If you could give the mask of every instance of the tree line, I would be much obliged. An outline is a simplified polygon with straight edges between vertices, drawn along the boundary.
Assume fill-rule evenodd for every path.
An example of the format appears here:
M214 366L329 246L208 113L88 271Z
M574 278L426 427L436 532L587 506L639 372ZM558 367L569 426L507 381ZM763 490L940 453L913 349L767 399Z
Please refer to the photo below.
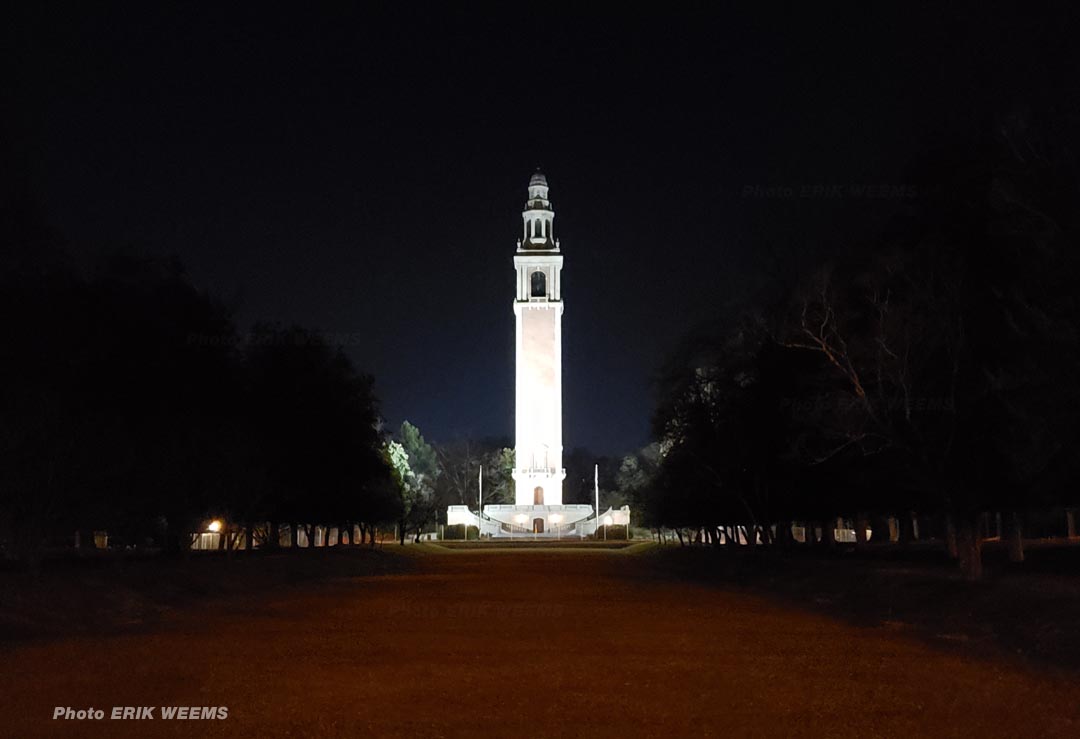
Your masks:
M259 324L242 338L223 303L193 285L178 262L119 253L84 272L62 259L53 264L5 265L0 293L5 325L0 423L0 542L9 553L33 562L46 545L70 541L74 531L83 546L92 546L95 530L106 530L115 545L184 550L207 519L219 519L227 536L243 529L249 540L272 546L280 540L279 524L288 524L294 545L300 528L324 524L365 533L396 517L402 500L387 454L371 377L357 370L346 355L315 332L300 327Z
M623 461L620 483L648 524L698 532L708 542L788 543L794 522L829 541L838 518L849 520L860 543L870 520L875 537L884 534L886 516L900 524L899 538L911 537L912 520L933 528L969 578L982 575L980 518L993 511L1019 558L1025 515L1076 504L1080 442L1080 240L1076 159L1064 121L1077 122L1075 115L1039 122L1026 115L1000 118L988 133L929 154L909 172L916 191L935 195L911 198L895 221L877 237L846 247L792 280L778 280L771 295L687 336L659 374L653 424L655 444Z

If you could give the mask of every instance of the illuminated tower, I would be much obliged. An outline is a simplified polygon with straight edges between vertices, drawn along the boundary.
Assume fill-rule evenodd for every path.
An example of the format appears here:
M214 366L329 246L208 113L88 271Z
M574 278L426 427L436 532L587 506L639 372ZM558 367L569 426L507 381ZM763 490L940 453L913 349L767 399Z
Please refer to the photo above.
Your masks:
M563 257L553 231L554 212L548 197L548 182L539 171L530 178L523 218L523 231L513 260L516 276L514 307L516 334L515 466L512 473L515 484L514 504L482 504L477 511L465 504L447 506L446 527L459 527L458 535L474 530L483 538L513 537L528 533L534 540L594 536L601 526L629 526L630 508L603 510L584 503L563 504L563 483L566 473L562 465L562 376L561 323L563 311L561 276ZM594 486L594 500L599 503L599 486Z
M559 244L553 233L554 212L548 197L548 184L543 174L537 172L530 179L526 206L523 212L523 236L518 242L514 263L516 274L516 297L514 303L516 322L516 369L515 460L515 503L519 506L561 506L565 471L562 466L562 377L561 322L563 307L561 288L562 257Z

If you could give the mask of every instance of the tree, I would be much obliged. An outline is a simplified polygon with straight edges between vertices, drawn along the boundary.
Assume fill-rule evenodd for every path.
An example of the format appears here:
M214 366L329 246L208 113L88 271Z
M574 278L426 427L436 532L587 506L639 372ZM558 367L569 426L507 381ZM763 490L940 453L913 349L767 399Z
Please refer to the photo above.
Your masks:
M404 545L412 521L416 513L416 509L422 505L421 492L416 480L416 476L410 468L408 454L401 443L394 441L388 441L386 449L386 455L395 474L399 496L397 533L400 545Z
M308 538L313 544L316 525L339 526L350 522L377 525L387 513L383 497L389 473L384 455L372 378L357 372L341 350L327 344L319 335L296 326L287 328L265 324L256 326L245 352L245 380L247 384L247 415L254 425L261 465L267 470L266 512L271 521L308 526Z
M439 472L437 455L434 447L427 443L417 427L406 420L402 423L399 434L401 441L401 445L408 456L410 467L420 485L432 485Z
M483 494L484 504L512 504L515 498L514 483L512 472L515 464L514 449L503 446L499 446L497 441L492 443L491 447L481 452L484 484Z
M417 428L406 420L400 428L400 452L394 451L402 458L394 463L403 481L402 513L399 523L399 537L403 544L407 530L413 530L417 542L423 528L435 516L436 484L440 472L435 449L425 441Z
M789 396L781 381L786 380L785 363L775 357L776 349L761 315L749 314L728 326L714 326L692 334L668 362L656 387L659 400L653 419L654 435L660 446L660 461L652 486L651 522L658 525L704 529L710 538L723 525L744 526L747 539L753 541L759 531L767 539L775 511L770 498L782 466L778 461L786 428L783 422L783 400Z
M437 452L439 471L437 496L441 504L452 504L467 505L474 508L478 505L478 474L484 451L475 440L465 438L438 445Z
M651 525L657 523L657 512L656 485L658 472L662 457L660 443L652 442L634 453L623 457L614 476L613 487L616 503L628 505L646 523Z

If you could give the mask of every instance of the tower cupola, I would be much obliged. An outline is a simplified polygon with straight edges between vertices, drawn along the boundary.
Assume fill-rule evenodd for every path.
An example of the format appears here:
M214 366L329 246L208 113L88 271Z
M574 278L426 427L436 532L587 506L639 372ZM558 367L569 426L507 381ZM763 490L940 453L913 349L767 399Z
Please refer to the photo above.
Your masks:
M538 169L530 178L528 189L528 199L523 214L523 237L518 243L518 249L526 251L537 250L558 251L559 247L558 240L554 238L553 229L554 212L548 197L549 190L546 178Z

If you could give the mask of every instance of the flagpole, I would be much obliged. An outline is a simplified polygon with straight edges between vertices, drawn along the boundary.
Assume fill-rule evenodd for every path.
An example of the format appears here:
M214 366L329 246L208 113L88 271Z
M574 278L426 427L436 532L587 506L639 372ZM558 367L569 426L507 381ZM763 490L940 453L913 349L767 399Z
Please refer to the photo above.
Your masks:
M595 501L596 508L595 517L597 528L599 525L599 516L600 512L599 507L599 498L598 475L598 463L594 467L594 479Z
M478 486L479 493L478 494L479 521L478 526L478 542L481 538L482 526L482 482L483 478L482 473L482 463L479 467Z

